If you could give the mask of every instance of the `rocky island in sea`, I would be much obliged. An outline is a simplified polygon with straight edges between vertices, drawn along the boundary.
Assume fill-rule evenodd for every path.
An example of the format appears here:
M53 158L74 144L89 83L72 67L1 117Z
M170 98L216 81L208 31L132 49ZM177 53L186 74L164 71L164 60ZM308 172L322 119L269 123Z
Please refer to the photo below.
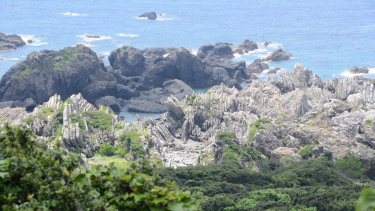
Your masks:
M193 172L204 166L209 171L219 165L221 171L227 171L228 165L236 168L228 171L239 171L245 169L244 177L257 174L264 187L290 187L276 183L279 179L276 175L269 184L265 185L267 168L274 165L292 169L293 175L282 176L288 180L298 174L299 178L312 176L302 175L298 168L310 168L321 171L324 165L334 168L332 163L344 162L348 157L360 163L361 175L341 176L336 169L333 176L312 179L328 187L353 184L353 178L356 182L367 183L372 175L375 158L375 101L373 80L360 77L323 81L314 73L300 64L296 64L293 73L283 71L279 78L272 76L281 69L270 69L266 62L291 59L292 55L278 48L266 58L256 60L247 67L245 61L237 62L231 61L235 53L250 52L258 48L256 43L247 40L239 45L224 43L208 44L201 47L196 55L184 48L153 48L140 50L131 46L123 46L111 52L108 58L110 66L106 66L93 50L83 45L68 47L58 51L46 50L30 53L25 60L14 65L2 78L0 84L0 120L12 126L24 126L32 131L35 140L45 145L47 149L53 150L60 147L79 156L83 167L88 170L94 165L104 165L100 162L101 156L116 155L127 162L147 160L161 167L172 167L179 171L190 166ZM163 113L159 119L145 118L129 122L117 115L125 104L130 111ZM217 206L221 208L240 205L242 196L226 205L214 205L219 198L214 194L203 203L204 210ZM182 179L166 170L160 170L166 178ZM271 74L267 80L257 80L257 74L265 72ZM244 182L244 190L255 191L252 181ZM195 93L192 88L212 87L206 93ZM141 91L151 91L151 96L141 97ZM124 138L130 134L134 138L125 138L131 142L124 146ZM102 154L105 147L114 151L109 154ZM354 67L352 71L361 72L365 69ZM309 161L318 162L311 167ZM294 185L303 183L298 180ZM180 181L180 185L188 185ZM286 169L278 170L284 173Z

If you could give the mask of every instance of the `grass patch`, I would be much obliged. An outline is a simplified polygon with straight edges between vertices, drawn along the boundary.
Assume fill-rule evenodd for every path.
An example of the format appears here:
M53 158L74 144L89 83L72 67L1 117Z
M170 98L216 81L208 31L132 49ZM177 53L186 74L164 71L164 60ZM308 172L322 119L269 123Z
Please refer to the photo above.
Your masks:
M105 113L104 111L87 111L82 113L84 117L87 117L87 123L94 128L99 128L103 130L110 131L111 131L112 121L112 114Z
M126 160L126 159L118 157L119 156L99 156L95 161L96 164L90 164L90 166L96 165L100 165L107 166L112 164L117 167L124 168L122 169L127 169L131 163ZM91 159L87 160L90 161Z
M222 132L218 133L215 137L217 139L222 141L227 144L229 144L232 140L237 139L235 134L231 132Z
M298 153L303 159L308 159L312 154L312 152L313 148L317 145L307 145L307 146L300 150Z
M369 120L369 119L365 121L366 126L367 125L371 125L372 124L372 120Z
M264 129L262 125L264 124L271 123L271 121L270 120L260 119L255 122L251 124L250 124L249 141L253 141L253 140L255 136L256 132L262 129Z
M33 117L29 117L25 119L25 122L30 125L33 121Z

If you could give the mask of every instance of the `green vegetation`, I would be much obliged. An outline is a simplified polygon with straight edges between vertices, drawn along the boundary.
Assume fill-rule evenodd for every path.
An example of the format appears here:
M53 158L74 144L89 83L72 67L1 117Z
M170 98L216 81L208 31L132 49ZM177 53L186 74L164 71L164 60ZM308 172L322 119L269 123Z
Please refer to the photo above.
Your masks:
M262 123L263 124L271 123L271 121L263 119L260 119L255 122L251 124L250 124L249 141L253 141L253 140L255 136L256 132L262 129L263 129Z
M43 113L47 115L48 116L54 115L53 114L53 108L51 107L46 107L43 109Z
M189 106L192 105L192 104L196 97L196 95L191 95L193 96L188 96L187 99L188 104L187 102L188 107Z
M80 115L80 114L73 113L69 115L70 121L72 125L73 123L74 127L77 122L78 124L80 129L84 132L86 131L86 127Z
M112 121L113 114L109 114L104 111L85 111L87 112L82 112L83 117L87 117L87 124L93 127L94 128L99 128L103 130L110 131L111 131Z
M306 146L299 151L298 154L302 156L301 157L304 159L308 159L312 154L312 152L313 148L317 145L308 145Z
M184 210L199 210L197 203L188 191L182 192L172 183L162 179L153 173L153 169L145 161L137 163L131 163L128 169L118 168L112 165L108 166L94 166L89 170L83 169L80 165L80 157L74 153L68 154L57 145L54 150L47 150L45 145L31 140L31 130L6 127L0 138L0 152L1 156L0 165L0 210L7 210L159 210L163 211ZM78 174L77 169L83 173Z
M25 119L25 121L28 125L32 124L33 120L33 117L29 117Z
M116 154L122 157L129 157L131 156L134 160L139 159L144 159L146 155L146 152L141 144L141 139L137 133L131 131L127 131L120 135L118 139L121 143L116 149Z
M354 184L351 180L342 175L337 168L330 162L324 159L317 160L306 160L283 165L279 162L263 161L260 165L261 172L254 172L242 168L237 165L215 165L183 167L175 169L171 168L158 169L158 174L167 180L174 181L184 190L190 190L202 203L202 209L205 211L241 211L276 210L289 211L293 210L314 211L320 210L324 211L339 210L354 210L356 200L358 199L362 187Z
M365 121L366 126L367 125L371 125L372 124L372 120L369 119Z
M350 153L346 153L348 154L344 157L340 159L337 159L336 157L336 163L340 169L341 170L346 173L349 177L356 178L358 178L362 177L363 182L364 181L368 180L367 179L364 174L366 171L370 169L370 167L364 168L362 168L362 162L352 154Z
M101 144L100 145L99 153L106 156L110 156L114 155L115 151L115 150L114 146L111 145L105 142Z
M235 134L231 132L221 132L219 133L214 137L218 140L220 140L227 144L231 143L233 140L237 139Z
M55 129L56 129L60 127L63 123L63 112L66 105L71 104L73 103L71 99L68 98L63 104L60 108L57 109L56 114L54 118L52 126L54 130Z

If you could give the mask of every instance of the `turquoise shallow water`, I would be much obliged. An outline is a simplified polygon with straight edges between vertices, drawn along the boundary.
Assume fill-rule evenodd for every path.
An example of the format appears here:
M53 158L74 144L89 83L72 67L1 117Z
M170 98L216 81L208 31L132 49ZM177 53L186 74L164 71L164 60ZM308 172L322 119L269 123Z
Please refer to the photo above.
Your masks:
M123 45L131 45L141 49L148 47L185 47L190 50L196 50L201 46L208 43L224 42L239 44L248 39L261 43L265 41L273 42L275 47L282 46L285 51L292 53L295 58L288 61L269 63L270 67L280 67L292 72L295 63L300 63L317 73L324 80L345 76L344 72L354 66L367 66L375 73L375 5L375 1L369 0L330 0L301 1L295 0L258 0L246 1L234 0L178 1L172 0L156 1L146 0L142 1L130 0L86 0L76 1L72 0L56 1L39 0L38 3L27 1L2 0L0 10L0 31L7 34L19 34L34 40L34 43L9 52L0 52L0 56L8 60L0 61L0 77L20 60L24 60L27 54L45 49L57 50L80 43L88 45L99 55L108 56L111 51ZM254 54L234 59L250 62L255 59L265 56L275 48L266 48ZM154 21L135 18L141 14L149 11L155 11L159 14L163 14L159 20ZM102 40L95 40L85 39L84 34L103 36ZM375 78L375 74L370 74L368 77Z

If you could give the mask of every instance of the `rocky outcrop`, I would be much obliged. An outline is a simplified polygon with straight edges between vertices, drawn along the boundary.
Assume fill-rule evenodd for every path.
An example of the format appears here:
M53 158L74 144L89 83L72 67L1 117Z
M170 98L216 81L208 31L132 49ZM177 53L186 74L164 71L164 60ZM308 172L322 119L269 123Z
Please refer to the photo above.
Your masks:
M140 50L131 46L124 46L114 51L113 50L108 58L108 59L113 69L112 71L117 73L120 75L128 77L137 76L141 76L145 71L145 59Z
M249 65L246 70L247 70L248 73L261 73L265 70L270 68L269 67L268 64L264 63L262 63L260 59L255 59L257 60L253 60L255 61Z
M298 161L302 160L302 157L298 154L296 153L291 149L287 147L279 147L271 152L271 157L270 155L271 160L279 161L284 157L289 156L287 157L291 157Z
M83 45L78 45L75 47L69 47L59 51L54 51L44 50L38 53L34 52L28 55L26 60L18 63L9 70L2 78L0 84L0 98L1 102L12 101L14 106L23 106L28 107L33 104L32 100L37 104L41 104L46 101L55 94L60 95L62 99L66 99L73 94L81 93L89 102L94 103L97 99L107 96L113 96L126 99L135 96L139 96L138 92L129 88L125 87L117 82L116 77L105 69L104 65L98 58L95 52Z
M239 45L239 47L245 50L252 51L256 49L258 49L258 47L256 43L247 39L243 42L243 43Z
M27 44L22 40L22 38L21 37L15 34L11 35L7 35L3 33L0 32L0 51L5 51L14 50L18 47L25 45Z
M171 94L180 100L187 96L189 96L193 94L194 93L193 89L182 81L175 79L173 80L167 81L163 83L163 90L162 88L163 93L170 94Z
M100 98L95 101L95 105L99 108L101 106L107 107L111 108L114 112L119 112L121 111L121 107L119 101L113 96L107 96Z
M292 54L286 52L281 49L277 49L264 59L261 60L264 61L276 61L289 60L292 56L293 58Z
M147 12L137 17L142 17L154 20L155 19L157 18L157 14L154 12Z
M163 105L147 100L143 100L145 99L141 100L131 100L126 103L127 107L127 110L130 112L153 113L163 113L167 111L166 107Z
M269 70L266 74L278 74L276 73L282 69L280 68L275 67L277 68L273 68Z
M367 67L359 68L355 66L353 67L349 70L350 73L357 74L366 74L370 71L369 70Z
M217 42L214 47L212 44L207 44L199 48L197 55L200 59L205 60L210 60L232 58L234 57L232 47L231 49L232 44Z

